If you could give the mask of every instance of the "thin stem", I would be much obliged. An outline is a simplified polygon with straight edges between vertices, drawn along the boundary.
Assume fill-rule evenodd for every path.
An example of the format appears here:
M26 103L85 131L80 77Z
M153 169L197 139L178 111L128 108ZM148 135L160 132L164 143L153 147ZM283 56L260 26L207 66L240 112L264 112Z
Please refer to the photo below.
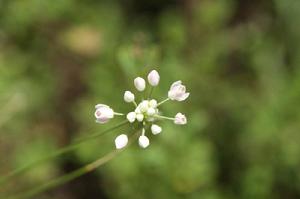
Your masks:
M114 112L114 115L123 116L125 114L122 113Z
M158 103L156 107L157 107L170 100L170 98L166 98L166 99Z
M152 86L151 85L150 91L148 97L148 99L150 99L152 95L154 87Z
M59 149L55 152L41 159L19 168L18 168L5 176L0 178L0 186L14 177L20 175L25 172L34 167L51 159L59 156L73 150L77 148L83 143L94 138L96 138L106 134L107 133L116 129L128 123L127 120L126 120L122 122L113 127L112 127L100 132L94 133L88 136L81 138L75 140L74 143L60 149Z
M158 115L154 115L154 117L161 119L165 119L174 121L176 119L169 117Z
M8 199L25 199L30 198L48 190L49 190L58 186L64 184L81 176L88 173L93 171L111 160L117 155L125 149L121 149L123 150L114 150L102 157L93 162L82 167L70 173L60 177L56 179L50 180L49 182L37 187L30 190L24 193L22 193L16 196L8 197ZM130 140L129 146L132 142L132 141L136 139L137 135L137 133L135 133L132 137L134 138Z
M133 103L135 106L136 108L138 106L136 102L134 100Z

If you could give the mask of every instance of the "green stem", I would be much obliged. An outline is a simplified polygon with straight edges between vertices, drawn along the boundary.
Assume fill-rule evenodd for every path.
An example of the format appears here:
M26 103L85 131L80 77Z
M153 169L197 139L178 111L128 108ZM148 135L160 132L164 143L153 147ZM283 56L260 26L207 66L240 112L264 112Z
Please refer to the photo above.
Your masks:
M60 177L56 179L51 180L48 182L42 185L32 189L24 193L22 193L16 196L7 197L7 199L25 199L30 198L48 190L49 190L58 186L64 184L81 176L88 173L93 171L111 160L122 151L125 149L121 149L123 150L114 150L111 152L93 162L82 167L70 173ZM138 133L136 133L132 136L133 138L128 145L130 145L135 138L137 138Z
M125 114L122 113L114 112L114 115L123 116Z
M73 150L77 148L83 143L94 138L95 138L99 137L124 125L127 123L127 120L124 121L115 126L100 132L95 133L85 137L75 140L73 144L70 144L70 145L57 150L57 151L41 159L29 164L19 168L13 171L5 176L0 178L0 186L14 177L20 175L25 172L34 167L51 159L59 156Z
M152 95L154 87L152 86L151 85L150 91L148 97L148 99L150 99Z
M174 121L174 118L164 116L158 115L154 115L154 117L161 119L165 119Z
M166 98L166 99L158 103L156 107L157 107L170 100L170 98Z

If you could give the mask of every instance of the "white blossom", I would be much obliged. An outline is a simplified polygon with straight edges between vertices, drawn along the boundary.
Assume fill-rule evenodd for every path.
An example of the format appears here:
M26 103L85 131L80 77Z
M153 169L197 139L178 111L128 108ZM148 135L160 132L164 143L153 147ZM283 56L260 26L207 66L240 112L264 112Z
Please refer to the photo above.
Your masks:
M161 127L155 124L152 124L151 126L151 130L152 134L156 135L160 133L161 133L162 129Z
M135 121L136 117L136 113L134 112L129 112L126 117L127 117L127 120L131 123L133 123Z
M116 149L120 149L124 148L127 144L128 143L128 139L127 135L123 134L122 134L118 136L117 136L115 140L115 143Z
M149 84L153 86L157 86L159 84L160 78L159 74L156 70L152 70L148 75L148 80Z
M124 101L129 103L134 101L135 99L135 97L133 93L129 91L125 91L124 96Z
M144 148L148 147L150 143L148 137L144 136L146 135L141 135L139 138L139 146L143 148Z
M96 121L99 123L105 123L107 122L114 117L114 113L113 108L112 110L109 106L102 104L98 104L94 107L96 108L95 114L94 114L96 118Z
M141 96L142 100L137 104L135 94L130 91L125 91L123 97L125 102L130 103L135 106L131 111L126 114L116 112L108 106L103 104L98 104L95 106L96 110L95 113L96 121L99 123L106 123L115 116L119 116L126 117L127 121L130 123L138 122L140 124L132 126L135 128L136 127L142 130L140 135L138 139L139 146L143 148L148 147L150 143L149 139L146 135L146 127L150 126L150 130L153 135L156 135L162 132L162 127L154 123L158 120L170 120L174 122L174 124L183 125L187 123L187 119L185 115L181 113L177 113L174 118L162 115L162 112L159 110L161 105L170 100L177 101L182 101L188 98L190 94L186 90L186 88L181 81L175 81L171 86L168 92L168 98L158 102L156 99L151 98L152 90ZM156 86L160 83L160 78L159 74L156 70L152 70L147 76L148 82L151 86ZM122 134L117 136L115 140L115 146L117 149L121 149L125 147L128 143L128 138L126 134ZM142 77L138 77L134 79L134 84L135 88L139 91L144 91L146 88L146 81Z
M179 125L183 125L187 123L187 120L185 115L181 113L177 113L175 116L174 121L175 124Z
M168 90L168 95L169 99L179 101L183 101L188 98L189 94L190 93L186 93L186 88L182 83L181 81L178 81L174 82L171 86L169 92Z
M144 91L146 86L146 83L144 79L140 77L136 77L138 78L135 78L134 83L135 86L138 91Z
M144 115L140 113L136 114L136 119L140 122L142 122L144 118Z

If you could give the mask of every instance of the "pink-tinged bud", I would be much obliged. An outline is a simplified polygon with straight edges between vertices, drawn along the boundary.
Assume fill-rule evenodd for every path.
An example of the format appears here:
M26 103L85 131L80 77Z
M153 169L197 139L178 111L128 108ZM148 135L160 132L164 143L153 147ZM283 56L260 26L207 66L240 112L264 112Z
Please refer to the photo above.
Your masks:
M186 116L181 113L177 113L175 116L174 123L178 125L183 125L187 123L187 121Z
M186 88L182 83L181 81L178 81L174 82L171 86L169 91L168 92L168 96L171 100L182 101L188 98L189 94L190 93L186 93Z
M120 149L124 148L127 144L128 143L128 139L127 135L123 134L122 134L118 136L117 136L115 140L115 143L116 149Z
M138 91L142 91L145 90L146 84L144 79L140 77L136 77L138 78L135 78L134 83L135 86Z
M149 84L153 86L157 86L159 84L160 78L159 74L156 70L152 70L148 75L148 80Z
M114 117L114 113L113 108L112 110L109 106L102 104L98 104L94 107L96 108L95 114L96 120L98 123L105 123L107 122Z

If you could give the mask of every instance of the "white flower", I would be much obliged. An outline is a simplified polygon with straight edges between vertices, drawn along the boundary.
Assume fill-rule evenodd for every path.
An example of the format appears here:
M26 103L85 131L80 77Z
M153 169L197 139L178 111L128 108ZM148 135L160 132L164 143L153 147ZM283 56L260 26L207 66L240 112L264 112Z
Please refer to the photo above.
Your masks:
M142 122L144 118L144 115L140 113L136 114L136 119L140 122Z
M162 132L162 127L154 123L158 120L169 120L173 122L178 125L182 125L187 123L187 118L181 113L177 113L174 118L162 115L161 116L160 106L165 103L171 100L182 101L189 97L189 93L186 92L186 88L181 81L175 81L171 86L168 92L168 98L164 99L159 102L152 98L151 99L152 90L148 93L141 96L142 100L136 103L136 98L134 94L130 91L125 91L123 97L125 102L130 103L135 106L132 111L126 114L116 112L108 106L103 104L99 104L95 106L96 110L95 115L97 123L105 123L115 116L126 117L129 123L139 122L139 124L132 126L142 130L139 137L138 142L140 147L144 148L148 147L150 143L149 139L146 135L146 130L150 126L150 130L154 136ZM160 80L159 74L156 70L152 70L147 77L148 82L152 86L151 89L159 84ZM128 138L126 134L122 134L117 136L115 140L115 146L117 149L121 149L125 147L128 143ZM144 91L146 88L146 80L140 77L134 78L134 84L135 88L139 91Z
M142 91L145 90L146 84L144 79L140 77L136 77L138 78L135 78L134 83L135 86L138 91Z
M160 133L161 133L162 129L161 127L155 124L154 123L151 127L151 130L152 134L156 135Z
M115 140L115 143L116 149L120 149L125 147L126 146L128 142L128 138L127 135L123 134L122 134L118 136L117 136Z
M135 99L135 97L133 93L129 91L125 91L124 95L124 99L126 103L127 101L129 103L134 101Z
M154 108L150 107L147 111L147 115L150 116L151 116L155 115L156 111Z
M149 102L146 100L145 100L141 102L138 107L139 107L140 111L142 112L146 112L147 111L149 106Z
M157 101L153 99L149 101L149 103L150 107L155 108L156 108L157 104Z
M139 146L143 148L145 148L149 146L149 140L145 135L141 135L139 138Z
M188 98L189 94L190 93L186 93L186 88L182 83L181 81L178 81L174 82L171 86L169 91L168 92L168 97L172 100L182 101Z
M102 104L98 104L94 107L96 108L95 114L96 120L98 123L105 123L107 122L114 117L114 113L113 108L112 110L109 106Z
M133 123L135 121L136 117L136 113L135 112L131 112L129 113L128 113L126 117L127 117L127 120L131 123Z
M175 124L179 125L183 125L187 123L187 121L186 116L181 113L177 113L175 116L174 121Z
M159 74L156 70L152 70L148 75L148 80L149 84L153 86L157 86L159 84L160 78Z

